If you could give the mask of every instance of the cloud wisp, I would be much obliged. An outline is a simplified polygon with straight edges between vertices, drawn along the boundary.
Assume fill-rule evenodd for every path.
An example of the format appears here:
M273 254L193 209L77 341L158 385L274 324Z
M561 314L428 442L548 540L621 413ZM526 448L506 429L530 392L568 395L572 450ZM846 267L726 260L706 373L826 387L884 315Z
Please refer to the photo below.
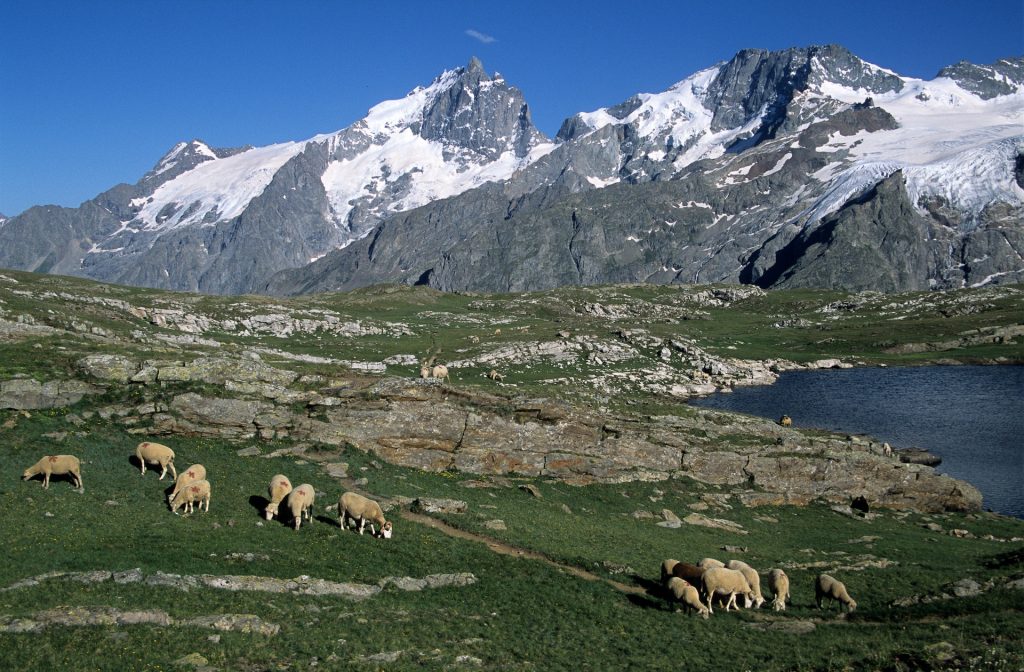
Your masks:
M488 44L496 42L496 38L492 36L473 29L466 29L465 34L475 39L484 44Z

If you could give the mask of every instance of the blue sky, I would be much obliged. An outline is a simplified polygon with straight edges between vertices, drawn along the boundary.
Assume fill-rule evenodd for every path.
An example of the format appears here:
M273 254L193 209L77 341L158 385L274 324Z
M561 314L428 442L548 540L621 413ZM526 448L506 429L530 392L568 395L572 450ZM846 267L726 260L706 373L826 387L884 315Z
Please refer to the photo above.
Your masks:
M747 47L774 49L830 43L842 44L864 59L907 76L930 78L943 66L963 59L984 64L1002 57L1024 55L1024 0L807 2L675 1L501 2L456 0L447 2L279 0L0 0L0 213L12 216L32 205L53 204L74 207L120 182L135 183L177 141L199 138L216 147L272 144L339 130L355 122L379 101L402 97L415 86L429 84L441 71L465 65L473 55L523 91L538 128L552 136L566 116L619 103L634 93L658 91Z

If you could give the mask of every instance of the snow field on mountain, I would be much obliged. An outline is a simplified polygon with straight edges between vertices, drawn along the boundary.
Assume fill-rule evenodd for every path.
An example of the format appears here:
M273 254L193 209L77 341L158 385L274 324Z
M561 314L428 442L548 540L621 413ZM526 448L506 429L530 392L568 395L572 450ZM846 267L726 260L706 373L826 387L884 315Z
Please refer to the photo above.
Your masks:
M305 142L290 142L252 149L226 158L207 161L163 184L149 198L133 200L132 205L143 205L137 216L144 223L143 230L168 230L181 226L200 223L209 211L217 210L217 220L230 219L240 214L253 199L262 193L281 167L304 148ZM177 204L178 210L163 222L157 222L158 214L169 204ZM189 207L195 203L201 204L195 208Z

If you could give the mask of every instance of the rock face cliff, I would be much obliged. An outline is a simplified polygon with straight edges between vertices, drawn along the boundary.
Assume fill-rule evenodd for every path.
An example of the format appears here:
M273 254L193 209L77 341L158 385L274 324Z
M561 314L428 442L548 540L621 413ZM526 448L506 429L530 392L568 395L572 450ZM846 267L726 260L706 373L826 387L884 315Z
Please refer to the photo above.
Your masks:
M594 413L556 400L511 398L443 386L437 381L353 376L311 389L309 383L324 382L249 359L218 357L181 362L135 360L120 356L90 355L76 363L82 380L51 381L27 396L23 385L6 382L0 390L0 408L35 408L66 405L114 386L133 385L146 397L165 400L137 403L102 407L99 415L122 423L130 433L203 436L230 439L278 439L335 446L351 445L398 465L433 471L456 470L467 474L543 476L578 484L685 478L730 490L746 505L806 504L815 501L847 504L853 492L877 505L928 511L981 509L982 495L971 485L936 473L931 467L902 463L880 444L858 438L810 437L768 421L701 410L692 418L674 416L638 417ZM161 385L192 382L223 388L219 396L186 392L167 397L156 392ZM747 437L740 445L730 441L737 435Z
M958 62L928 81L909 79L863 61L842 46L828 45L775 51L747 49L656 94L640 93L616 105L571 116L551 140L533 126L523 94L475 59L396 100L379 103L363 119L338 132L261 148L217 149L197 140L177 144L136 185L119 185L76 208L37 207L0 222L0 266L146 286L226 294L256 291L282 295L359 287L383 281L427 285L444 290L503 291L625 281L659 283L721 282L884 290L954 287L1024 281L1024 138L1018 121L1024 109L1024 60L1016 57L985 66ZM863 264L845 263L851 253Z

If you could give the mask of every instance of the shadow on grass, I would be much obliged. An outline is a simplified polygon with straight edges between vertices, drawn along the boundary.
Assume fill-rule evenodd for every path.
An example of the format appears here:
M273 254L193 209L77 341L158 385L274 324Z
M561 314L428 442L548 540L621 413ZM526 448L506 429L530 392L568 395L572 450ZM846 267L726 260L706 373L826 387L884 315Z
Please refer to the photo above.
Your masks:
M340 527L339 522L336 518L333 518L323 514L313 516L314 520L326 524Z

